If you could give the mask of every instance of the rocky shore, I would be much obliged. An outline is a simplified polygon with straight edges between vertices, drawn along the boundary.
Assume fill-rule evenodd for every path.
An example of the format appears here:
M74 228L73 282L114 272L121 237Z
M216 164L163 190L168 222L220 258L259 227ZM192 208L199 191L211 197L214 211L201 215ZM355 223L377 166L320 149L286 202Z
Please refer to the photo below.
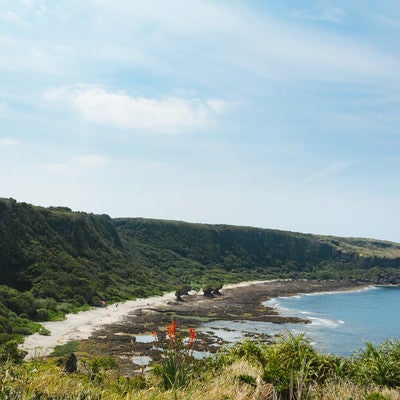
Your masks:
M289 323L309 323L307 319L280 316L275 309L266 307L261 303L274 297L295 295L301 293L321 292L341 290L351 290L366 286L359 282L329 281L281 280L225 286L221 291L221 295L207 297L199 293L194 293L183 297L183 301L177 301L172 298L163 304L155 306L150 303L125 316L120 322L111 325L107 325L95 331L90 338L81 342L80 352L101 355L108 355L118 358L122 373L131 374L134 370L143 369L149 362L159 359L161 353L159 349L166 346L166 328L175 318L181 337L187 337L190 328L197 329L196 352L212 353L226 343L221 338L201 327L206 323L212 321L255 321L270 322L276 324ZM250 336L267 342L272 340L272 336L265 335L250 335ZM155 347L152 332L157 332L158 341Z

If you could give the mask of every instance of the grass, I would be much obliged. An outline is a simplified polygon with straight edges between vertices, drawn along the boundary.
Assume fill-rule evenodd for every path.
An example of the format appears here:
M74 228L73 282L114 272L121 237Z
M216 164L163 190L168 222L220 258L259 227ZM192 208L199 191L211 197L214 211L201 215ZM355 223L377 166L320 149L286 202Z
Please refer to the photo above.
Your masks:
M55 346L54 350L53 351L50 355L50 357L61 357L67 355L71 354L70 353L78 351L79 347L79 341L72 341L65 344Z
M282 336L273 346L247 341L219 353L211 358L203 360L194 360L187 351L178 347L177 342L169 350L176 353L166 353L166 358L179 352L184 359L184 367L179 363L183 360L170 359L166 364L153 368L150 372L128 377L120 376L113 360L96 358L91 361L80 360L78 372L68 374L56 359L38 360L22 363L7 361L0 364L0 398L10 400L120 400L186 399L207 400L213 399L229 400L331 400L335 399L370 400L400 400L399 384L398 379L400 375L399 361L400 342L386 342L377 347L369 344L352 357L344 358L321 354L313 349L308 338L303 335L296 336L289 334Z

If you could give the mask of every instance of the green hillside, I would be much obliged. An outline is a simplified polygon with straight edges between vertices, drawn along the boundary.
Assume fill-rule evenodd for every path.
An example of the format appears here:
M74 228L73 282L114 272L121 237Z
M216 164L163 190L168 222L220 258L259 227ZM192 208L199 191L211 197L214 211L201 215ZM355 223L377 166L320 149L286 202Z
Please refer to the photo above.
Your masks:
M184 285L207 287L250 279L287 278L354 279L382 283L400 283L400 244L368 239L342 238L304 234L257 228L220 225L212 225L134 218L112 219L108 216L76 212L64 207L43 208L9 199L0 199L0 340L4 341L16 335L30 333L40 326L31 322L60 318L66 313L88 305L98 305L104 300L111 302L129 298L142 297L178 289Z
M368 239L332 237L256 228L222 225L211 225L137 218L130 219L115 219L114 223L127 248L140 249L142 253L148 251L162 252L165 257L171 257L171 263L164 258L159 261L165 266L173 269L177 261L183 261L189 265L195 262L198 268L208 274L213 271L229 275L228 279L250 274L252 278L263 277L300 277L346 279L351 278L369 280L373 282L385 280L395 282L399 276L397 269L400 265L400 244L391 242ZM185 267L184 273L190 276L197 272Z

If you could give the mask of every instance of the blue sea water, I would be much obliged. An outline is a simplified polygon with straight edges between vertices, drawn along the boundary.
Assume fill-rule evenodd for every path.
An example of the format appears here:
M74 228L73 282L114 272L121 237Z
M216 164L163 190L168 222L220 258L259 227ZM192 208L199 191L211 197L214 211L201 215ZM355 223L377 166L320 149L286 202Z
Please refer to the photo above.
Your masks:
M364 347L364 342L371 342L377 345L388 339L400 339L400 287L371 287L362 290L343 292L318 293L276 298L263 303L267 306L276 308L281 315L288 316L296 316L310 320L309 324L280 324L252 321L215 321L204 324L202 329L211 332L225 340L232 343L242 340L250 334L262 334L275 335L290 329L294 334L304 332L310 337L315 348L325 353L347 356Z
M400 339L400 287L373 287L357 291L308 294L283 298L275 298L265 303L265 305L277 307L281 314L308 318L312 323L300 326L290 327L295 332L304 332L313 340L315 347L327 353L343 355L349 355L363 347L365 342L371 342L377 345L388 339Z

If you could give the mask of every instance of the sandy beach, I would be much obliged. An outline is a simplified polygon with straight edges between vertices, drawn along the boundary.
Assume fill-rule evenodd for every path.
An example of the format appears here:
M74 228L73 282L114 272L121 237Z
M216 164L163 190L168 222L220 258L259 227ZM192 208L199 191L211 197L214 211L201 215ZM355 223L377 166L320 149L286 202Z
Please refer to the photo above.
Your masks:
M274 281L254 281L225 285L221 291L222 295L211 299L205 297L199 292L186 297L184 302L177 302L173 291L162 296L157 296L114 304L103 307L68 315L64 321L44 322L43 326L50 331L50 335L46 336L35 334L28 336L20 348L27 352L25 360L48 355L52 352L55 346L78 340L89 340L95 348L104 343L108 343L112 354L112 342L117 340L120 348L123 337L121 330L128 335L134 335L150 331L166 325L173 315L187 316L180 322L185 325L189 323L196 328L196 318L219 319L241 319L266 320L278 323L286 322L287 318L279 316L275 310L267 308L260 303L273 297L283 296L309 292L356 289L362 286L354 282L272 280ZM141 352L144 348L137 343L138 347L137 351ZM298 318L298 322L304 322Z
M27 336L20 349L27 352L25 359L28 360L35 357L45 356L51 353L55 346L64 344L71 341L88 339L96 330L104 326L113 324L120 321L131 313L136 311L145 307L158 307L165 304L175 298L174 293L170 292L163 295L113 304L99 308L94 308L90 310L67 315L65 320L61 321L53 321L43 322L42 324L51 334L47 336L36 334Z

